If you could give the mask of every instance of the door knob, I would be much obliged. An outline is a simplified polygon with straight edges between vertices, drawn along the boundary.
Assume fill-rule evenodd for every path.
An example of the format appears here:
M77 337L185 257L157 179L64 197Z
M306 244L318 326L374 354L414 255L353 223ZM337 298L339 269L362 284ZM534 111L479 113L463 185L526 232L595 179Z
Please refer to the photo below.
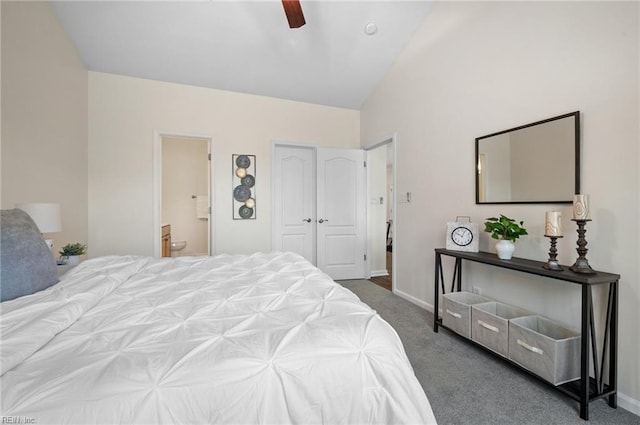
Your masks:
M309 223L312 221L311 218L306 218L308 219L303 219L302 221Z
M328 222L328 220L323 219L319 219L318 222L322 224L324 222Z

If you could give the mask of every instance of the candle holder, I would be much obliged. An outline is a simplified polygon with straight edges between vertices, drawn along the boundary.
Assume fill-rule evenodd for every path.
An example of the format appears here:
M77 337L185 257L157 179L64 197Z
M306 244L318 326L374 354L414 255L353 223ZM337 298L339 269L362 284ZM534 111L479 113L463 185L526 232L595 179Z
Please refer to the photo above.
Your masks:
M556 258L557 254L556 244L558 238L562 238L564 236L553 236L543 235L546 237L550 238L550 245L549 258L547 262L542 267L548 270L559 271L565 270L562 266L560 266Z
M577 251L579 256L574 264L569 269L577 273L588 274L594 274L596 273L590 266L586 257L586 254L588 250L586 247L587 243L585 236L586 231L585 228L586 223L592 220L588 219L571 219L576 222L578 227L577 231L578 235L577 245L578 245Z

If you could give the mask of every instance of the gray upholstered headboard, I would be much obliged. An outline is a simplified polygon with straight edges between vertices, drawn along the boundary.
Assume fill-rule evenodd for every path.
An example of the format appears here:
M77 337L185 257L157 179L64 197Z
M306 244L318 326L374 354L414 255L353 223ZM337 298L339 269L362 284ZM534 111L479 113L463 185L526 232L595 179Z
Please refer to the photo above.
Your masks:
M38 228L30 216L20 209L1 210L0 231L1 235L0 244L0 301L9 300L33 293L47 288L58 282L58 274L55 260L51 251L43 239Z

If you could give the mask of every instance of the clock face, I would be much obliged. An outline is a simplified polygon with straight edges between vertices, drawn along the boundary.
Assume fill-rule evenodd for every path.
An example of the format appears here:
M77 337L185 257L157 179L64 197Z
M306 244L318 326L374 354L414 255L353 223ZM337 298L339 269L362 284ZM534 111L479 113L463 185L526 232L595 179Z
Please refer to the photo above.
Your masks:
M473 240L473 234L469 228L465 227L456 227L451 233L451 240L457 245L462 246L466 246L470 244Z

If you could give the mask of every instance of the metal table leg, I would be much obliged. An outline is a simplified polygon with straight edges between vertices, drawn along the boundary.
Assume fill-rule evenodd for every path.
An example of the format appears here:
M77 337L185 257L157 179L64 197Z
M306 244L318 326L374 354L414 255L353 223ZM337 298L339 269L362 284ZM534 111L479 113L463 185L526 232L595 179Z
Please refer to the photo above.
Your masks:
M433 328L434 332L438 333L438 327L439 305L439 287L441 282L444 286L444 282L440 280L440 276L442 272L441 257L440 253L435 253L435 267L434 290L434 309L433 316L434 314Z
M585 420L588 420L589 412L589 359L590 321L590 315L589 306L591 302L591 291L589 285L582 285L581 328L581 367L580 390L579 396L580 400L580 417Z
M618 280L610 283L610 293L612 290L611 299L612 298L609 327L610 336L609 343L609 388L615 392L608 397L608 403L610 407L617 408L617 357L618 321Z

